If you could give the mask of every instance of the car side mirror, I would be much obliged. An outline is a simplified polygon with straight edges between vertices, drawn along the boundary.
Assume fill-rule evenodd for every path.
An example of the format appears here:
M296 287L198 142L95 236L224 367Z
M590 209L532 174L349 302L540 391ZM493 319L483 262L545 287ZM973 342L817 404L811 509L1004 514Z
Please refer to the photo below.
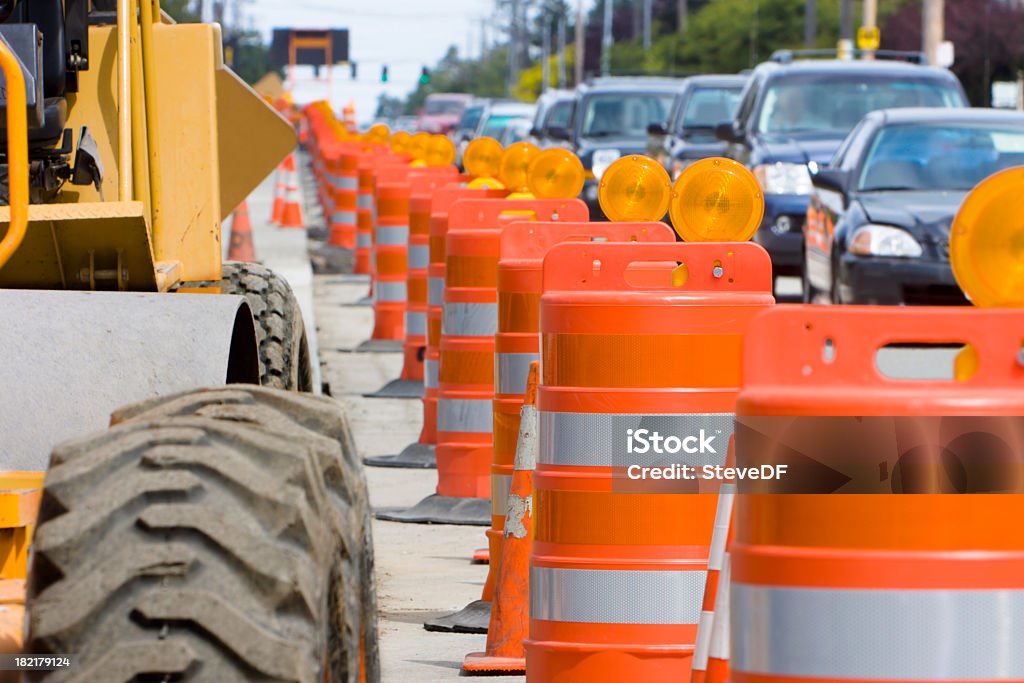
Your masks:
M836 192L842 195L846 195L850 177L850 172L836 168L826 167L818 170L819 171L811 176L812 184L817 188Z
M541 129L535 127L531 127L529 131L529 135L533 137L541 137L543 133Z
M717 124L714 129L715 137L719 140L730 143L741 142L745 137L733 121L727 121Z
M647 126L647 131L650 135L657 136L664 136L668 134L666 127L661 123L652 123Z
M547 136L552 139L565 141L569 141L571 138L570 132L567 128L560 126L551 126L547 128Z

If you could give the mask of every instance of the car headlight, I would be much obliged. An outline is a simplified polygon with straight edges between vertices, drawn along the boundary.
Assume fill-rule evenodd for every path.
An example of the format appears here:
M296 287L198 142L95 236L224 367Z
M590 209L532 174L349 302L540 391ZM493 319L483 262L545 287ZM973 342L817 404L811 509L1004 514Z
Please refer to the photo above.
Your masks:
M607 168L621 156L620 150L616 149L600 149L594 151L592 158L592 171L596 179L599 180Z
M810 174L806 165L801 163L778 162L771 164L765 164L754 167L753 172L765 194L772 194L809 195L812 191L812 186Z
M913 258L920 257L923 252L921 245L906 231L898 228L882 225L868 224L859 228L854 232L847 248L850 253L865 255L902 258Z

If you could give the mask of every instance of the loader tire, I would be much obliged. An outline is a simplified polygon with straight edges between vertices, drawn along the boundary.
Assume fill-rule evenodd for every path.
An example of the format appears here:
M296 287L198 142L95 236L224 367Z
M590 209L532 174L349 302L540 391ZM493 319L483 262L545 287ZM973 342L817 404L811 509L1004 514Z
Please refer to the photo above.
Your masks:
M44 485L29 586L28 652L43 654L75 653L78 662L72 670L34 673L33 680L56 681L265 681L354 683L379 680L375 594L369 507L365 480L343 411L332 399L257 387L236 385L147 400L116 411L109 431L63 444L54 451Z
M254 263L224 262L222 266L222 279L218 282L189 283L189 286L221 286L221 293L245 296L254 316L259 350L260 383L264 386L308 392L314 390L308 345L300 307L287 281L267 267Z

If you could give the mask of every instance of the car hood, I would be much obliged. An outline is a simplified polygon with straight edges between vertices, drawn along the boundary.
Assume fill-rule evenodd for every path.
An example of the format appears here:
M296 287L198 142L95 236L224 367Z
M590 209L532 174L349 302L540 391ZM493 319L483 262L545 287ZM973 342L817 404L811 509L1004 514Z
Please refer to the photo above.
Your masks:
M897 226L906 229L919 238L929 238L944 245L948 239L951 222L967 193L962 191L894 191L892 192L875 192L859 194L858 198L867 219L873 223Z
M761 139L759 159L755 163L770 163L779 162L806 163L813 161L820 165L827 165L842 142L842 138L812 138L808 139L800 138L770 137Z

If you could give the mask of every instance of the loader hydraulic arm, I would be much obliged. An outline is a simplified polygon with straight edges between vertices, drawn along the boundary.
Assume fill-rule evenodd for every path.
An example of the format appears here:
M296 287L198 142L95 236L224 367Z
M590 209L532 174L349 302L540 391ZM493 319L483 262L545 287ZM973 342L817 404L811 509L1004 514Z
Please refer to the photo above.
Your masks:
M28 138L25 83L19 60L5 40L0 36L0 63L6 82L6 99L7 153L10 221L7 231L0 243L0 268L1 270L21 244L25 236L28 219L29 189Z

